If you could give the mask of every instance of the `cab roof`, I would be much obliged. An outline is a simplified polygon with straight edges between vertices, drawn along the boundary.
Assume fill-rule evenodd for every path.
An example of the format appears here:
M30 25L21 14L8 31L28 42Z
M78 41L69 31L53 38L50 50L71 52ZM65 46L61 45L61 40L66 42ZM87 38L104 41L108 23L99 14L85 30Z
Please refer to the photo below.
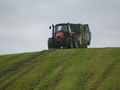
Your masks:
M83 24L77 23L78 24L70 23L58 23L60 24L56 24L55 26L62 25L69 25L67 24L72 25L79 25L77 24L81 25Z

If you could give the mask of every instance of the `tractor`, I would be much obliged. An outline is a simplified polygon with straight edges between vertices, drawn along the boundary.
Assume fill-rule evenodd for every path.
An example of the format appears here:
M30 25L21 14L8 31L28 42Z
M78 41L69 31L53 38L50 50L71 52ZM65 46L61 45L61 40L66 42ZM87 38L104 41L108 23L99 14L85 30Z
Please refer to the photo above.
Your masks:
M90 32L88 24L79 24L65 23L61 23L59 24L53 25L48 28L51 29L52 29L52 37L50 38L48 38L48 49L52 49L56 48L60 49L61 48L87 48L88 45L90 45L91 39L91 32Z

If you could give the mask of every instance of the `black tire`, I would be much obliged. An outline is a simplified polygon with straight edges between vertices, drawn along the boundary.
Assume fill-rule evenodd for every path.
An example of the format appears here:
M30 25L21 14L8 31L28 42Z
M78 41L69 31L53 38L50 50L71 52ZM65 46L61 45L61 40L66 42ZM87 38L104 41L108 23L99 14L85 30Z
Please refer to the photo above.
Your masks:
M72 42L73 42L73 48L78 48L78 44L76 39L74 35Z
M67 38L66 41L66 47L69 48L73 48L73 43L72 38Z
M54 48L54 45L53 40L54 39L50 38L48 40L48 49L50 49Z
M81 44L80 47L81 48L87 48L87 45L85 45Z
M56 48L60 49L61 47L61 43L57 42L55 42L55 48Z
M84 48L87 48L87 45L84 45Z
M77 41L77 44L78 48L81 48L80 41Z

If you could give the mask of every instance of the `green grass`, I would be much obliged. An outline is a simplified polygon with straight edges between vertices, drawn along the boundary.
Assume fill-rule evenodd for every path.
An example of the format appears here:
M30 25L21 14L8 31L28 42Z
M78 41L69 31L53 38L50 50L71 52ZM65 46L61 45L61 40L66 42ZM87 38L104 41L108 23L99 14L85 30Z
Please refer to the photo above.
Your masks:
M0 90L120 90L120 84L119 86L120 80L120 48L97 48L91 49L93 48L89 49L71 49L57 50L53 50L38 52L26 53L10 55L4 55L0 56Z

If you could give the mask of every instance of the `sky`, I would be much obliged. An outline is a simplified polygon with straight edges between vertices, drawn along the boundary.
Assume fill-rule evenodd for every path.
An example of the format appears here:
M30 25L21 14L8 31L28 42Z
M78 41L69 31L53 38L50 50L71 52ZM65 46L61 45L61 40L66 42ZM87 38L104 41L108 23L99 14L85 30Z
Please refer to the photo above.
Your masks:
M120 0L0 0L0 55L5 54L19 53L26 52L31 52L38 51L47 50L47 42L48 38L52 36L51 31L48 27L53 24L61 23L65 23L69 22L70 23L74 23L89 24L89 27L92 34L92 39L91 43L90 48L103 47L120 47Z

